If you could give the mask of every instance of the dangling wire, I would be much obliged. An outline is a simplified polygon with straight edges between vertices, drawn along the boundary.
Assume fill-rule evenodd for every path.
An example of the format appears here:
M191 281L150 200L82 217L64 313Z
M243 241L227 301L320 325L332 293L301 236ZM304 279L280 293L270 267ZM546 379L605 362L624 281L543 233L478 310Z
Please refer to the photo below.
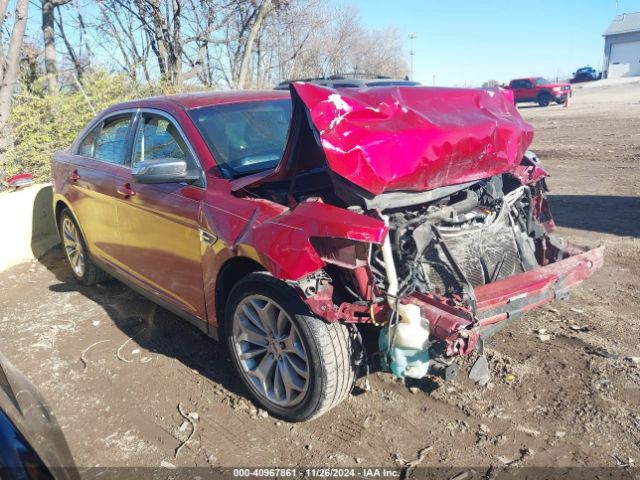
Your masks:
M373 325L377 326L381 326L385 325L388 321L378 322L376 321L375 316L374 310L374 306L373 301L370 305L369 312L371 321Z

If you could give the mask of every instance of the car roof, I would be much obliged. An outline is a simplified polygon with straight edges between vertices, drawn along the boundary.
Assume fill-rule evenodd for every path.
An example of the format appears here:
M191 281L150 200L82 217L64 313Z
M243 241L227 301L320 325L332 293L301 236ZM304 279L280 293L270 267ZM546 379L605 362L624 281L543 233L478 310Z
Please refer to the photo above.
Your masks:
M354 87L373 87L378 85L387 86L391 84L400 86L404 85L409 86L416 86L421 84L412 80L398 79L387 77L378 77L376 78L329 78L325 79L321 78L287 81L282 82L275 87L275 90L284 90L288 89L290 84L294 82L301 81L317 84L334 88L340 88L341 86Z
M112 106L110 110L133 108L157 107L164 105L173 105L188 110L217 105L255 101L274 100L291 98L288 91L265 90L247 90L245 91L213 91L184 93L172 95L150 97L128 101Z

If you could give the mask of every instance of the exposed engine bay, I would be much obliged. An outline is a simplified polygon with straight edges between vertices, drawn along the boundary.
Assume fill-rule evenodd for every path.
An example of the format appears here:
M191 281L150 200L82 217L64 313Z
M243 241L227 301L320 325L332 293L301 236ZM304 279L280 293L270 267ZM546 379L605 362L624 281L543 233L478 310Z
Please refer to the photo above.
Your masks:
M448 296L456 294L470 295L473 288L535 268L540 265L536 259L536 243L544 241L545 231L533 212L534 208L533 199L543 194L544 182L530 186L522 185L509 175L502 175L478 182L466 189L434 202L409 209L396 209L384 213L388 215L394 258L398 266L399 295L406 295L415 291ZM372 267L378 285L383 286L385 274L378 256L374 256Z
M298 247L313 255L312 263L323 267L288 281L314 314L329 321L379 326L378 347L383 366L399 377L421 377L448 358L471 353L479 342L531 309L567 295L570 290L603 264L603 247L591 250L569 244L551 234L555 227L545 196L547 174L534 154L527 150L533 131L502 92L457 91L445 102L438 91L405 89L350 93L349 97L303 84L291 92L294 102L292 126L281 164L272 172L233 184L235 194L269 201L296 212L322 209L335 217L319 219L302 214L295 227L308 233L308 245ZM450 114L453 103L458 105L456 116Z
M313 237L310 244L327 264L324 269L295 283L313 311L332 321L373 324L382 327L378 347L386 360L383 364L400 377L408 376L421 377L438 364L432 358L470 353L478 340L482 321L489 316L479 309L478 293L485 287L540 268L571 256L572 252L550 233L554 226L545 197L547 188L544 176L528 183L510 172L481 180L430 192L432 201L424 201L424 192L404 194L401 207L393 200L391 208L383 209L346 204L349 198L336 189L326 189L321 201L335 203L348 210L383 221L388 227L387 239L381 244L369 244L334 238ZM272 184L255 191L273 201L287 202L287 196ZM435 312L425 312L426 304L451 311L444 327L432 319ZM528 151L521 163L531 172L539 163L534 154ZM515 318L520 312L507 310L506 317ZM309 198L297 196L295 201L304 201ZM314 190L315 194L322 196L323 190Z

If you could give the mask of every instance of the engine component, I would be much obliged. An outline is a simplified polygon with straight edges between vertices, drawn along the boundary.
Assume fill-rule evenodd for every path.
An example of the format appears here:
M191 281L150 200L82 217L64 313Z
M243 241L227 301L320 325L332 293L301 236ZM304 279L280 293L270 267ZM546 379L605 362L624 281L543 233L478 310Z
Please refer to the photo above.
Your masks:
M389 350L390 339L389 335L393 333L393 326L387 325L382 329L379 338L379 348L382 353L382 369L391 371L397 378L422 378L428 373L430 361L428 342L428 323L418 318L418 322L407 323L400 321L396 327L395 341ZM425 342L420 346L415 344L421 340ZM411 348L416 346L420 348Z
M379 346L383 356L383 368L388 367L394 375L400 378L408 377L415 378L421 378L427 373L429 366L429 327L428 322L422 320L420 309L417 305L411 304L398 303L398 281L391 246L390 238L388 234L382 246L382 255L387 278L387 301L393 312L392 317L397 319L399 316L399 322L390 322L381 332L379 339ZM386 217L384 223L389 223Z
M467 189L430 203L415 206L411 209L393 210L388 213L390 232L397 267L398 287L401 296L414 291L446 295L461 293L470 300L472 289L537 267L534 241L536 237L535 226L532 220L532 187L522 185L502 176L496 176L477 183ZM373 267L376 283L380 283L380 271Z

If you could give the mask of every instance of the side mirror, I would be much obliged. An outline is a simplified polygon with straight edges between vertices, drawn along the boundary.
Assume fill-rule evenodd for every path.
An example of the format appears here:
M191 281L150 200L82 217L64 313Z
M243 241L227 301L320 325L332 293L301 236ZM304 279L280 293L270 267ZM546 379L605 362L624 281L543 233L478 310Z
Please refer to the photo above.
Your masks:
M131 172L135 182L142 184L150 184L179 183L184 182L189 183L194 182L200 179L200 174L195 170L190 170L186 161L181 159L171 158L161 158L145 161L134 167Z

